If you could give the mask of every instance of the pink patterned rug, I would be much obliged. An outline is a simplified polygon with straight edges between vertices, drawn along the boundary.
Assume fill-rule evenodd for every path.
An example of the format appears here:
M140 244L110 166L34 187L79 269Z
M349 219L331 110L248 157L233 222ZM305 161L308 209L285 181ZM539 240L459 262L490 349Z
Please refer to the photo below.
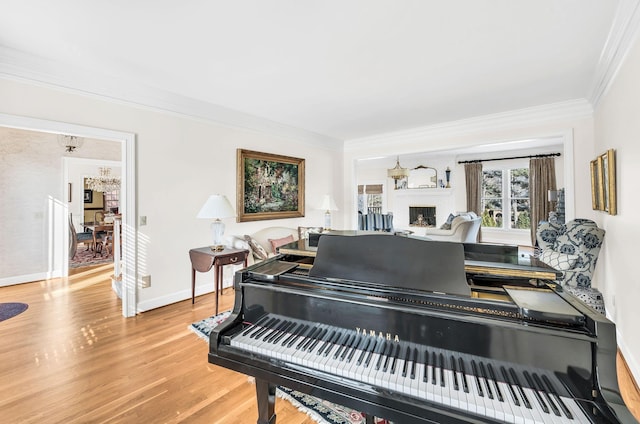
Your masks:
M86 245L81 245L77 247L75 257L69 261L69 268L76 268L113 262L113 255L108 255L106 251L99 253L94 257L94 250L87 250Z

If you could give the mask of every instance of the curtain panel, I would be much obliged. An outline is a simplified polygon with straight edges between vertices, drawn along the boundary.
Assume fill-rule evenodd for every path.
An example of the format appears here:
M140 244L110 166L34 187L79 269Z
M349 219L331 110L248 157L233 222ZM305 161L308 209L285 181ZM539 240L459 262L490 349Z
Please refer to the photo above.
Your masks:
M465 166L465 174L466 196L467 211L471 211L476 213L480 218L482 215L482 193L483 171L482 163L467 163ZM478 241L481 241L481 227L478 233Z
M531 158L529 168L529 187L531 220L531 235L532 245L536 245L536 233L539 221L546 221L551 210L551 204L548 200L548 190L556 190L555 161L553 157L546 158Z

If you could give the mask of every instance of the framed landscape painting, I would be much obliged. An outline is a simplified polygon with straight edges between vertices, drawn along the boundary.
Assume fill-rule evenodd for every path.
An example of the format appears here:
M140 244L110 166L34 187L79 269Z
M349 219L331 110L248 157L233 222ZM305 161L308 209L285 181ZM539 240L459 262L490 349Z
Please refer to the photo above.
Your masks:
M305 179L305 163L304 159L241 149L237 149L237 222L273 219L304 217Z

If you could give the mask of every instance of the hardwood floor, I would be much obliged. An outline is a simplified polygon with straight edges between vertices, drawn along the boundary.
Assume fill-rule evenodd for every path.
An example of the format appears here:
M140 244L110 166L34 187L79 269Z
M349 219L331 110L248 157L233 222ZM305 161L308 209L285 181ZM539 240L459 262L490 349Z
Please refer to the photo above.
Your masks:
M106 265L74 275L67 279L51 280L0 288L0 302L28 302L29 310L0 324L0 423L206 423L210 424L255 423L257 415L254 386L246 376L207 363L208 344L186 328L191 323L212 315L214 302L212 294L198 297L195 306L188 300L126 319L122 317L120 303L111 289L112 266ZM276 401L278 424L314 424L306 414L300 412L288 402ZM232 289L221 295L221 310L230 309L234 298Z
M212 424L255 423L257 415L254 386L245 375L207 364L208 345L187 329L189 324L213 314L213 295L199 296L194 305L188 300L141 314L134 318L125 319L121 316L120 303L110 287L111 265L105 265L78 273L68 278L45 281L0 288L0 302L28 302L29 310L0 324L0 421L4 423L207 423ZM628 406L639 417L640 397L624 365L619 361L619 381ZM278 400L276 410L279 424L313 424L312 420L287 402ZM221 311L232 307L234 295L233 290L227 290L221 297Z

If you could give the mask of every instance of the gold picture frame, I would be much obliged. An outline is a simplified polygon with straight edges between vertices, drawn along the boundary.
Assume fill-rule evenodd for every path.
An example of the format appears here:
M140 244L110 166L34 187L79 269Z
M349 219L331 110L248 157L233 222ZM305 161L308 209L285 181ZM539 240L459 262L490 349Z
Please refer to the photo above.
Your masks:
M237 149L237 222L304 217L305 213L305 159L241 149Z
M591 161L592 206L594 210L598 210L606 212L612 215L617 215L617 209L616 172L616 161L614 149L610 149L598 156L595 160Z
M590 162L591 186L592 208L594 210L600 210L600 206L602 203L600 197L600 174L598 162L598 159L595 159Z

